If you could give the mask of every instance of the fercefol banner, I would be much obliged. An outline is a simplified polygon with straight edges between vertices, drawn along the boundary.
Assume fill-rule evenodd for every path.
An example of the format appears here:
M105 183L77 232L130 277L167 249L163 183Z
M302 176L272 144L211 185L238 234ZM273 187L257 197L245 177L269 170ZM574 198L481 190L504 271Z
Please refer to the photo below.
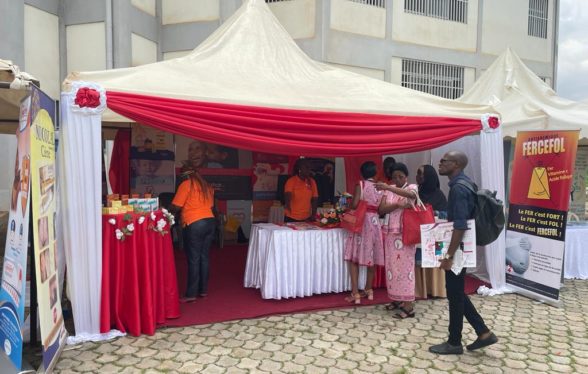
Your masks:
M41 91L33 88L32 97L32 108L39 108L34 113L30 128L32 221L38 307L43 353L43 366L46 371L50 371L56 362L67 335L64 325L60 299L57 261L56 224L56 180L55 157L55 129L54 125L56 110L55 102Z
M22 355L24 314L26 291L27 250L29 241L30 187L30 127L32 114L31 109L31 98L30 96L21 101L19 124L16 134L17 140L17 150L14 171L14 180L12 184L7 236L5 246L5 256L3 264L2 281L0 291L0 346L18 371L22 366Z
M519 132L517 135L510 188L508 220L506 234L506 282L511 285L537 296L537 298L558 301L563 263L565 234L568 208L571 200L571 190L579 131L570 131L537 131Z

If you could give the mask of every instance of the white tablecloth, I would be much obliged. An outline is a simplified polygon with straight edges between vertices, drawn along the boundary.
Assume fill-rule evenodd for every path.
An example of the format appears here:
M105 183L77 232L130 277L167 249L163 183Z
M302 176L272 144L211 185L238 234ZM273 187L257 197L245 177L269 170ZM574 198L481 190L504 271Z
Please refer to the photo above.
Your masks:
M588 252L587 248L588 240L588 225L569 225L566 229L564 261L564 278L569 279L573 278L584 279L588 279Z
M287 227L270 224L253 224L251 233L244 280L244 287L259 288L263 299L276 299L308 296L316 294L347 291L351 289L347 266L343 258L344 239L346 234L343 229L314 230L294 230ZM365 284L365 267L360 273L360 285Z

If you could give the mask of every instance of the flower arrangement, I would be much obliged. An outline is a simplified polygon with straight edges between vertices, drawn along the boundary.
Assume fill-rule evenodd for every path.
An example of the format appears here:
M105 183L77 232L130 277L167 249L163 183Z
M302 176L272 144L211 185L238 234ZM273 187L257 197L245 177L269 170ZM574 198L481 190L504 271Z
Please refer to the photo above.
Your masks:
M324 212L317 213L315 218L319 226L326 227L336 227L340 225L341 219L341 215L344 211L341 209L330 209Z
M122 228L117 228L115 231L116 238L121 241L124 241L127 237L132 235L135 229L135 228L131 214L125 214L122 220L123 224ZM107 221L112 225L116 225L116 218L111 218Z
M168 232L165 227L169 226L170 227L175 224L175 218L166 208L162 208L163 217L158 220L154 212L151 212L150 217L152 222L148 225L150 229L163 235L167 234Z

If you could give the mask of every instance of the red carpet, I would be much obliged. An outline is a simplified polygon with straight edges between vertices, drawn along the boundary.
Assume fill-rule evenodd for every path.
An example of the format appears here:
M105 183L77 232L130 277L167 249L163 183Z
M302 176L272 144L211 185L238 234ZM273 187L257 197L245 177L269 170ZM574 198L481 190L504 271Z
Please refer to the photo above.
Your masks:
M263 300L259 290L243 287L244 272L247 253L247 245L232 245L221 249L211 248L209 294L206 298L199 298L195 303L181 304L181 318L167 321L166 326L183 326L205 324L233 320L253 318L270 315L283 314L316 310L350 307L354 306L345 302L344 298L348 293L315 295L311 297L276 300ZM186 263L184 253L176 250L176 263L180 293L181 296L186 286ZM370 302L362 298L362 305L371 305L389 302L384 288L374 290L374 300ZM473 293L483 282L466 276L466 290L468 294Z

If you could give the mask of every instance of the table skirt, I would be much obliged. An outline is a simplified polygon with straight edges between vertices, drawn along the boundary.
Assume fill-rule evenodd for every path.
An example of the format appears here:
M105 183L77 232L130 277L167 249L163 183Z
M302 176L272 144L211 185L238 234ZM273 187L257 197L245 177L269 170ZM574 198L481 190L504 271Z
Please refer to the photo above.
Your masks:
M244 283L245 287L259 288L263 299L277 299L295 297L303 297L316 294L348 291L351 287L347 264L343 259L343 251L346 232L342 229L294 230L288 227L269 224L257 224L252 226ZM365 284L365 267L360 272L360 285Z
M566 228L564 259L564 278L569 279L575 278L578 279L588 279L588 252L583 248L588 242L588 226L584 225L571 225Z
M140 215L132 213L130 222L123 219L123 215L103 215L103 250L101 311L100 330L104 333L113 328L137 336L143 334L154 335L157 324L164 323L166 319L180 317L179 298L172 242L169 233L163 235L150 229L151 220L148 216L142 224L137 223ZM124 226L132 221L135 228L132 235L128 236L122 241L116 238L115 230ZM116 225L109 224L109 219L116 219ZM163 216L157 211L157 221Z

